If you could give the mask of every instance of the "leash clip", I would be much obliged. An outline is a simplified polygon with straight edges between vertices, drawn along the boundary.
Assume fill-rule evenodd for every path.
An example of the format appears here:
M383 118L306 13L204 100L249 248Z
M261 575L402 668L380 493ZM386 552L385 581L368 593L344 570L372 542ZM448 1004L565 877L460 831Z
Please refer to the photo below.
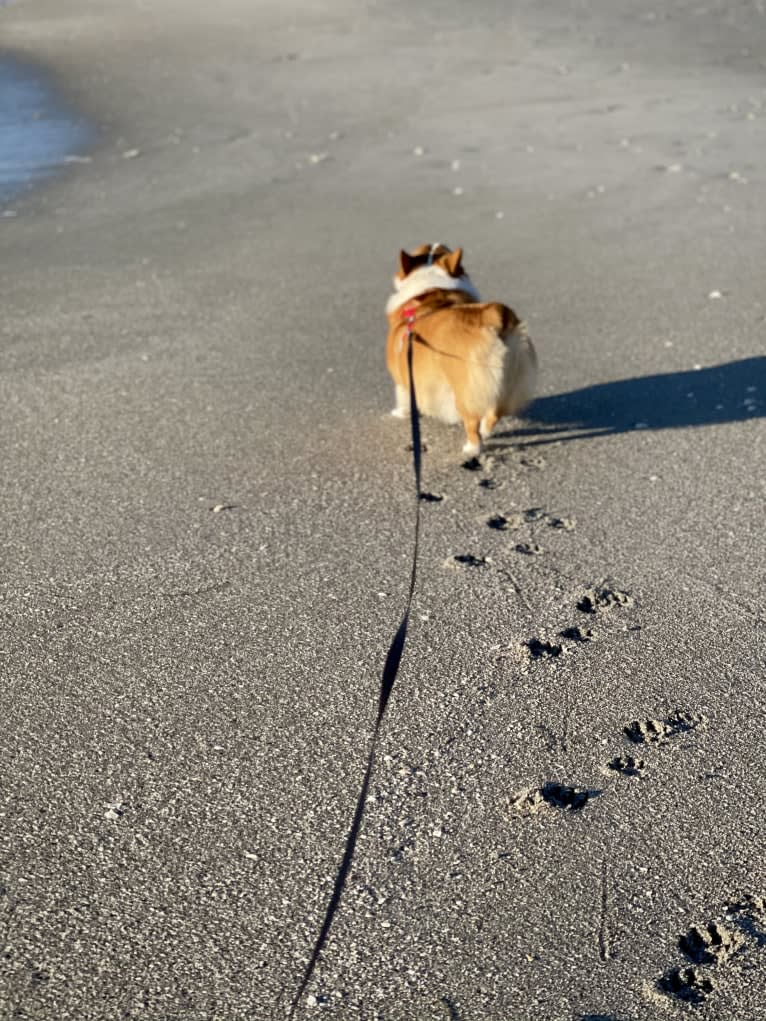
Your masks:
M403 309L403 317L406 324L410 332L413 324L416 318L417 309L411 306L411 307Z

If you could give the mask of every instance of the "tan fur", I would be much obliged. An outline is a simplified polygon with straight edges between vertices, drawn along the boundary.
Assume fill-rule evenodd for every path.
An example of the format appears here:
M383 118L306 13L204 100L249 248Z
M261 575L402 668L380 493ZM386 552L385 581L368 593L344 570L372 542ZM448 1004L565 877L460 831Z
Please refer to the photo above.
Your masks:
M444 290L436 288L406 302L404 308L415 310L413 364L417 402L421 413L450 422L462 421L466 435L465 453L479 453L482 438L487 439L499 418L520 413L534 395L537 364L536 354L525 328L511 308L499 303L478 303L461 290ZM409 383L407 361L407 325L401 308L388 314L387 365L396 387L398 405L393 414L405 415ZM431 246L424 245L411 254L402 251L397 280L404 281L409 274L427 264ZM435 248L433 262L455 277L462 277L462 250L453 251L441 245Z

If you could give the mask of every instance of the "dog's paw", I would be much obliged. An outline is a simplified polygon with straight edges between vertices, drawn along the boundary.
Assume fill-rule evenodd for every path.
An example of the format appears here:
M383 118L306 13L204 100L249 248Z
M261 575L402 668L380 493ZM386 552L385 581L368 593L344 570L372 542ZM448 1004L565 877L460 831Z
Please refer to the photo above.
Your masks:
M480 444L470 442L466 442L462 449L464 454L468 455L470 457L474 457L479 455L481 450Z
M401 419L405 419L409 417L409 413L407 409L398 407L391 409L390 416Z

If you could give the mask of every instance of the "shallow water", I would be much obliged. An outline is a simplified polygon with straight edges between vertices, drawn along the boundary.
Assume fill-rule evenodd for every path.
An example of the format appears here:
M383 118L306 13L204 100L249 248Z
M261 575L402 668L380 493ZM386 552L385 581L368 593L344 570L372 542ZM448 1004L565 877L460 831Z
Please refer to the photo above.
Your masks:
M7 204L9 200L39 184L67 162L67 158L83 152L92 140L94 133L88 122L66 107L40 68L12 57L0 57L0 204Z

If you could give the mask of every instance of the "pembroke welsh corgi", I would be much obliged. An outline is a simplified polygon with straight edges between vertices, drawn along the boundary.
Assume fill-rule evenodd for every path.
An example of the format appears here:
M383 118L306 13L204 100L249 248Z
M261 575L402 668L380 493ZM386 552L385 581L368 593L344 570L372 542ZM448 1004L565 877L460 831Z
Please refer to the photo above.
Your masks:
M395 384L396 406L391 413L398 418L409 416L408 329L413 331L413 372L418 409L421 413L451 423L463 422L467 439L462 452L474 456L480 452L482 439L488 438L500 417L518 414L533 398L537 367L536 353L525 327L510 307L499 303L484 303L462 265L462 249L451 250L443 244L422 245L411 253L400 251L400 267L393 279L395 290L385 306L389 325L387 344L387 366Z

